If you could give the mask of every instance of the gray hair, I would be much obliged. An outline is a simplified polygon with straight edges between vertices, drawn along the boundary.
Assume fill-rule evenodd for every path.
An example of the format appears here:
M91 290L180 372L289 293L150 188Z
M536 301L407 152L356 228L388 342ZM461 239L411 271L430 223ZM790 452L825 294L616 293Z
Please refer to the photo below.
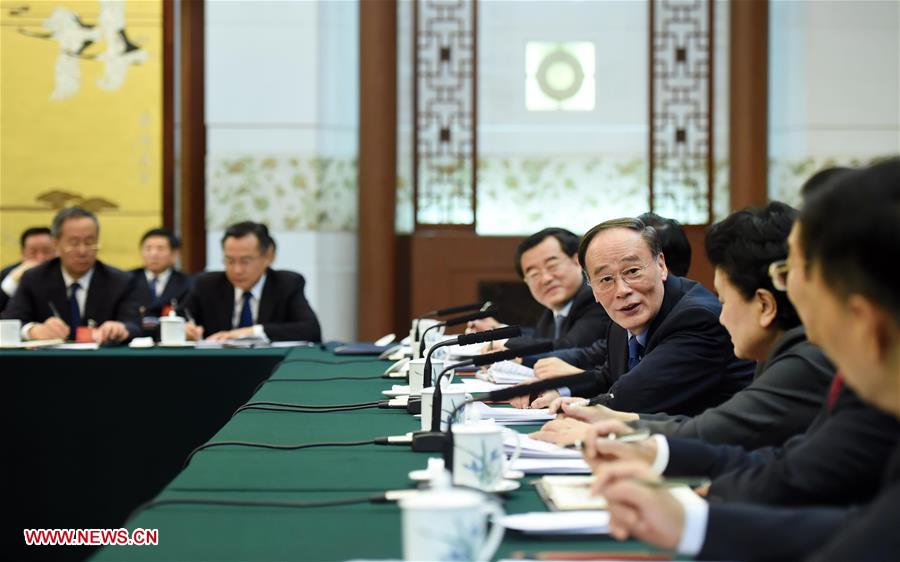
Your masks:
M61 210L57 213L52 222L51 231L53 237L59 239L64 222L71 219L80 218L89 218L94 222L97 227L98 235L100 226L97 218L95 214L85 209L78 207L69 207Z

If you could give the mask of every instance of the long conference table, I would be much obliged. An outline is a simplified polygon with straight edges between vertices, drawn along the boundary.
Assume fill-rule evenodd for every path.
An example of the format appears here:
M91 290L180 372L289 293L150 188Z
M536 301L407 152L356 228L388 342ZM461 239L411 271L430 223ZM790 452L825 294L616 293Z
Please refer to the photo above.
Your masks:
M204 505L162 505L143 510L123 524L126 528L159 529L157 546L107 546L97 551L92 560L331 560L403 558L400 509L395 503L365 504L311 508ZM431 453L413 453L408 446L365 445L349 447L327 447L288 451L228 446L201 450L154 498L299 501L332 500L373 495L383 491L416 487L407 473L424 468ZM216 414L252 400L321 405L357 403L383 399L381 391L390 388L392 381L377 377L388 364L374 359L338 357L317 348L297 348L290 350L234 350L205 354L199 350L178 350L176 359L193 364L190 379L198 378L212 396L228 376L252 385L238 405L219 399ZM370 409L328 413L307 413L248 410L217 420L220 430L197 442L244 441L283 445L330 441L351 442L404 433L418 429L419 421L402 410ZM553 551L627 553L633 556L657 550L637 541L618 542L608 537L565 538L527 537L508 530L495 559ZM193 402L198 410L208 403L191 383L187 388L165 375L162 380L142 379L141 383L166 390L168 398L159 397L161 409ZM504 509L511 514L547 509L526 476L519 489L504 496ZM242 369L214 372L211 359L234 366L242 360L256 363L254 376ZM146 440L148 449L161 448L144 421L130 445ZM29 558L50 559L57 546L28 547ZM100 402L83 409L82 414L102 419L110 412ZM183 448L166 448L165 457L188 456ZM129 349L105 351L124 363ZM144 363L158 350L149 350L131 359ZM251 397L252 387L263 381L261 388ZM184 428L196 440L197 428ZM519 426L520 431L532 431L538 426ZM121 413L122 395L113 412ZM65 426L66 419L55 418L56 425ZM72 523L69 528L92 526ZM314 380L347 376L341 380ZM127 427L114 430L131 434ZM126 378L134 372L116 374ZM106 420L111 427L118 420ZM83 504L70 507L76 512Z

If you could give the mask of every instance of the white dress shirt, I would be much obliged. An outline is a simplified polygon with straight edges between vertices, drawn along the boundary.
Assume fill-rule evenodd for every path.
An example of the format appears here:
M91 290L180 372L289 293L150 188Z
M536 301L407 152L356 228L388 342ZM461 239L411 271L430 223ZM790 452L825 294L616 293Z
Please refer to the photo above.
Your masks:
M61 266L61 270L64 283L66 290L66 300L70 299L70 288L73 283L77 281L80 287L76 295L76 300L78 304L80 317L83 319L85 315L85 308L87 296L94 270L93 267L81 277L77 279L72 276ZM29 339L28 333L37 322L29 322L22 327L21 334L23 340ZM65 316L61 319L66 322L66 316L69 312L68 310L58 311Z
M144 269L145 276L148 286L151 286L152 279L155 277L157 279L156 292L153 298L157 298L162 295L172 274L172 268L168 268L157 275L146 269Z
M268 339L262 325L257 322L258 317L259 305L263 288L267 279L267 275L263 274L259 280L250 290L252 296L250 300L251 315L253 320L253 336L263 339ZM241 312L243 307L243 296L244 292L241 288L234 287L234 307L232 319L232 326L236 329L240 321Z

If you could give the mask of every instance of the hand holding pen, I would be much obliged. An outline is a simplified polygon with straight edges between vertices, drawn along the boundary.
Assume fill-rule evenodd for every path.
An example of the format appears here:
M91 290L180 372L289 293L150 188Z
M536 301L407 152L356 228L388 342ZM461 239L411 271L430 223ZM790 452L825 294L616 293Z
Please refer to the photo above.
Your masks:
M52 315L43 322L34 324L30 329L27 334L28 339L37 340L60 339L65 339L69 336L70 330L69 326L62 318L57 308L53 302L48 302Z

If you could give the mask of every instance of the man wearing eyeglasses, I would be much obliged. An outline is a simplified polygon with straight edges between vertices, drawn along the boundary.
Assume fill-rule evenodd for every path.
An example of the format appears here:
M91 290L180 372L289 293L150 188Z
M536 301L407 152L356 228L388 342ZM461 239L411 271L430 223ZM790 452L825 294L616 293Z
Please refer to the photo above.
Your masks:
M508 340L505 345L511 348L526 346L543 340L552 340L555 349L588 346L605 332L610 320L604 310L595 303L589 287L585 286L577 258L578 236L563 228L547 228L529 236L518 245L515 258L516 271L526 284L533 298L546 309L540 317L531 334ZM469 331L479 331L500 327L499 323L493 318L469 322Z
M187 337L193 340L207 339L218 340L253 338L275 341L321 341L321 331L317 317L304 296L305 280L301 275L290 271L277 271L270 268L275 254L275 243L264 224L247 221L232 225L226 229L222 241L225 271L221 272L208 272L198 276L184 306L189 320L186 326Z
M89 327L89 338L101 344L122 342L139 334L137 297L131 275L98 261L99 239L99 222L94 214L84 209L72 207L60 211L53 220L51 232L59 256L31 269L23 275L18 289L3 314L4 318L20 319L23 323L22 337L30 340L75 339L81 328Z
M599 369L585 372L581 383L565 389L574 396L595 397L593 401L617 410L693 415L722 402L751 382L755 363L736 359L728 333L717 320L722 308L714 294L697 282L669 274L655 230L647 227L638 219L626 218L607 221L596 226L585 234L579 247L579 256L594 296L610 316L612 323L607 333L607 362ZM532 403L531 407L545 407L560 394L547 392Z

